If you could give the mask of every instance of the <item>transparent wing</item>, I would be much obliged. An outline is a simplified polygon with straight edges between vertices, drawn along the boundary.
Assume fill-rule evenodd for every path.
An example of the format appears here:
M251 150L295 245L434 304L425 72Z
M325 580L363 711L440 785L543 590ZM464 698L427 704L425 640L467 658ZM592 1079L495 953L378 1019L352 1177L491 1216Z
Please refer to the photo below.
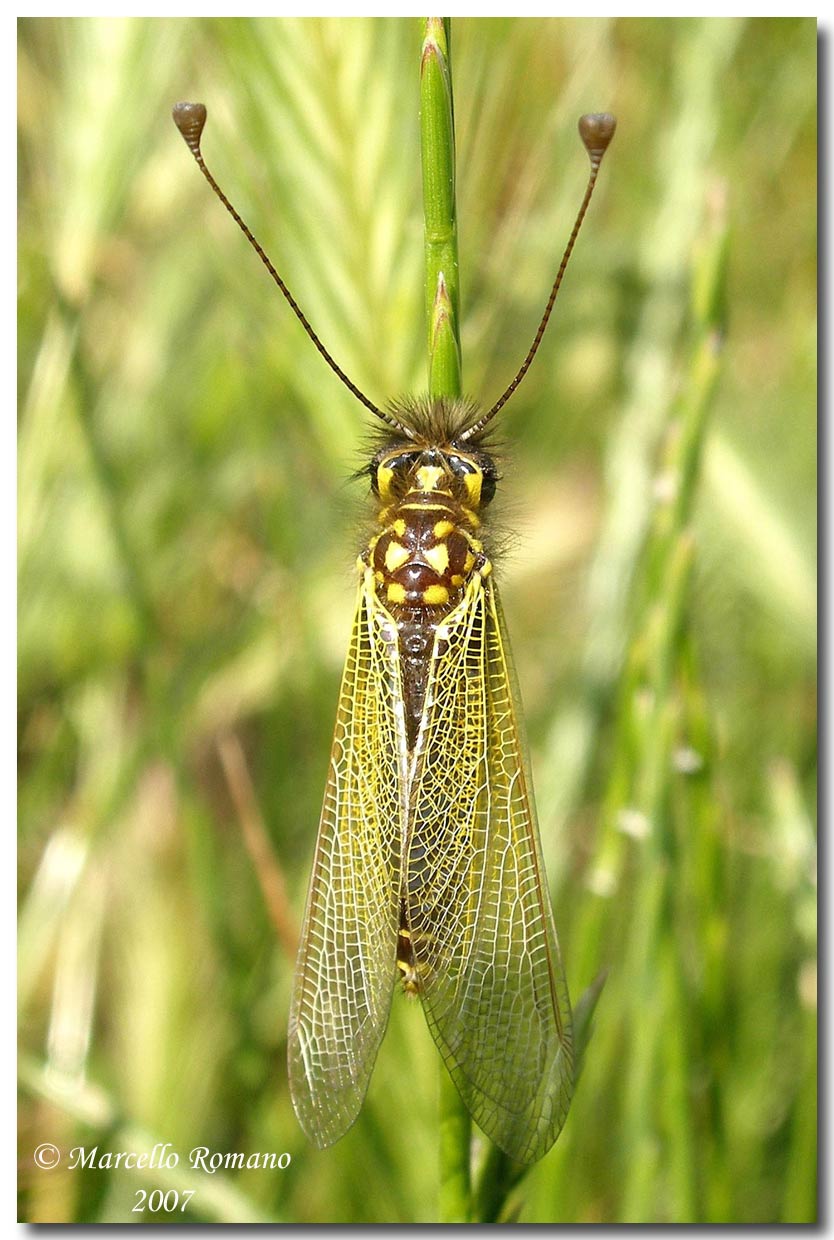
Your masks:
M500 1148L520 1162L532 1162L549 1150L564 1122L572 1094L573 1066L570 1006L545 879L531 789L515 703L517 697L499 605L490 578L483 585L476 579L460 606L450 614L436 639L412 780L406 868L407 911L421 980L421 995L431 1031L461 1096L477 1123Z
M404 731L396 632L391 620L362 583L340 693L331 760L295 976L289 1028L288 1061L291 1096L301 1126L313 1142L322 1148L338 1140L353 1122L361 1106L387 1021L395 982L404 812Z

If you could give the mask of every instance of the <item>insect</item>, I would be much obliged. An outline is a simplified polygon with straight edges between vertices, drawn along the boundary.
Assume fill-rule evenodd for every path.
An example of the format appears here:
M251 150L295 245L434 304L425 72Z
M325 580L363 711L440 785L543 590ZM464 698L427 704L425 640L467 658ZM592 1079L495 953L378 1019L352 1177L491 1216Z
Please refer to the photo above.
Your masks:
M208 171L199 147L207 112L201 103L175 106L174 119L207 181L247 237L326 362L383 427L378 448L367 468L378 515L377 531L359 554L357 596L297 964L289 1027L288 1064L292 1101L301 1126L315 1144L325 1148L343 1136L361 1109L398 980L406 994L419 997L437 1047L471 1116L496 1145L522 1164L541 1158L558 1136L570 1105L574 1071L570 1004L546 882L506 630L494 578L485 519L499 479L487 436L494 419L522 380L540 344L616 122L608 113L583 116L578 125L592 165L586 191L533 343L514 380L486 413L466 401L428 398L378 407L343 373L317 336L268 257Z

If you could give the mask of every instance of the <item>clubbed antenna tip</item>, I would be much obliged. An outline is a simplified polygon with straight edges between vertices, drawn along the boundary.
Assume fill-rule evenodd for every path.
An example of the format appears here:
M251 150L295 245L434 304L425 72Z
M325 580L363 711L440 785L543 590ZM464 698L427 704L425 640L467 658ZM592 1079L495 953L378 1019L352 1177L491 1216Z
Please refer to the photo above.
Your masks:
M202 133L206 122L207 114L206 107L202 103L178 102L172 109L173 120L190 149L196 156L199 152Z
M616 130L616 119L612 114L606 113L585 114L579 119L578 127L581 138L587 150L593 167L597 168Z

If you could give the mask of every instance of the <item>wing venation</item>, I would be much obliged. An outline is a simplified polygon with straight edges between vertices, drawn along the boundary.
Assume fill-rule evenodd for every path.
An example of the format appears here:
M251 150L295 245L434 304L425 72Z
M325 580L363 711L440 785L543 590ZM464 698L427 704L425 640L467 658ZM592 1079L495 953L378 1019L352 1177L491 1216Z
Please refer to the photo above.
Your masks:
M341 689L330 764L296 970L290 1018L288 1053L289 1082L295 1111L305 1132L320 1148L333 1144L350 1127L359 1112L387 1021L395 979L404 812L403 733L399 662L395 627L366 582L361 584Z
M570 1007L546 883L503 621L492 581L475 579L460 606L448 616L436 641L411 783L405 875L407 913L421 979L421 997L433 1036L468 1109L486 1134L511 1157L527 1163L540 1157L558 1137L570 1103L573 1074Z

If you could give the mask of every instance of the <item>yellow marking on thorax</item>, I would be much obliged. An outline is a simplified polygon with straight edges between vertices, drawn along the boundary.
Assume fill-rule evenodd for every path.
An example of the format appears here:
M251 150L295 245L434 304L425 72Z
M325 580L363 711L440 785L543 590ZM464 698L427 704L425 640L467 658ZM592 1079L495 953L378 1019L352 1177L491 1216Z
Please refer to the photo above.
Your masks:
M450 511L450 506L445 503L432 503L419 502L415 503L404 503L400 505L400 511Z
M442 585L436 584L428 587L423 591L422 597L424 602L429 605L442 605L448 602L449 598L449 593L448 588Z
M385 567L389 573L393 573L407 561L409 557L409 552L407 548L398 543L391 541L388 546L385 553Z
M394 533L401 538L405 536L407 528L406 523L401 517L400 519L395 520L392 526Z
M401 604L406 601L406 591L404 585L394 582L390 582L387 588L387 599L389 603Z
M452 522L445 520L437 522L433 529L434 536L439 541L444 539L455 530L455 526Z
M435 571L439 576L443 576L449 568L449 555L448 548L445 542L440 542L433 547L428 549L423 553L426 561Z

